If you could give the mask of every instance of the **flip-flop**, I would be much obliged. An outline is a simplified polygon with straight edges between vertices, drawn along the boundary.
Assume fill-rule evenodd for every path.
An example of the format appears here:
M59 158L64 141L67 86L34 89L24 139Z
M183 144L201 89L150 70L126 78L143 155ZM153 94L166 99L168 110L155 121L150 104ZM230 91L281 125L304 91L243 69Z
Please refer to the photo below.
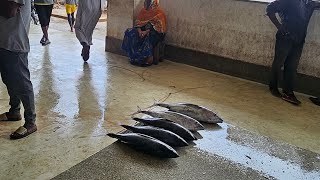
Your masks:
M22 118L20 114L18 115L9 115L9 114L7 111L6 113L0 114L0 121L18 121L22 120Z
M10 139L13 139L14 140L23 138L37 131L37 126L35 125L32 127L28 128L28 129L22 126L18 128L15 132L10 135Z

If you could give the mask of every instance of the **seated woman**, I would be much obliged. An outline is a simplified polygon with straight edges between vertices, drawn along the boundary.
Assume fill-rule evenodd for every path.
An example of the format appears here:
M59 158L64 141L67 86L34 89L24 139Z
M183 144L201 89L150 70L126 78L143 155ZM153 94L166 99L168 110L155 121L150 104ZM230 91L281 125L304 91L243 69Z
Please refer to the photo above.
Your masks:
M159 42L163 40L165 35L166 29L166 17L163 10L159 6L159 0L145 0L144 7L140 12L135 23L134 28L127 29L125 33L124 40L123 39L122 49L126 52L130 59L130 63L135 65L144 66L149 66L154 63L153 58L153 49Z

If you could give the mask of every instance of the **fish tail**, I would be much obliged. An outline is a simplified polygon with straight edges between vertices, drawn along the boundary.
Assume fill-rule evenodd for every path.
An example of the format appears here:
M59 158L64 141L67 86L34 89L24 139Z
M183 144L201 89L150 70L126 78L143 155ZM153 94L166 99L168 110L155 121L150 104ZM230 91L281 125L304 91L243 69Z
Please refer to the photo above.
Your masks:
M132 130L134 127L126 125L120 125L123 127L128 130Z
M121 136L113 133L108 133L107 135L112 138L120 139L118 138Z

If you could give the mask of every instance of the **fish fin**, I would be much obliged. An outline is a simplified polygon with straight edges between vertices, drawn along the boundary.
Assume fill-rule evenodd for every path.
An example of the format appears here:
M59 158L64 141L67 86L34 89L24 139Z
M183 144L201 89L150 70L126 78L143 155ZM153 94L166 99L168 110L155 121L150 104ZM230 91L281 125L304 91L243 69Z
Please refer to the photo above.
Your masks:
M181 105L184 105L196 108L202 108L198 105L187 103L181 103Z
M137 112L135 112L129 115L133 118L134 116L135 115L141 113L141 109L138 105L137 107L138 108Z
M138 111L136 112L141 112L142 111L140 107L138 106L137 105Z
M165 108L170 109L170 105L165 103L158 103L154 105L157 106Z

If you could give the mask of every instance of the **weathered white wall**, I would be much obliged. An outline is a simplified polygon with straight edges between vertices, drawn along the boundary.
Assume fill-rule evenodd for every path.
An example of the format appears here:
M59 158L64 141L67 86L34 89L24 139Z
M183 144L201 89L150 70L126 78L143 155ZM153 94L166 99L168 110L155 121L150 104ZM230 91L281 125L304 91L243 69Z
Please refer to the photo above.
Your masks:
M133 21L133 13L134 1L132 0L109 0L108 3L108 7L107 14L108 12L107 31L107 36L110 37L118 39L123 39L123 35L125 30L129 27L132 27Z
M275 33L276 29L265 14L266 3L261 3L232 0L160 0L160 4L166 12L168 20L168 33L166 37L167 44L203 52L246 62L267 66L271 66L274 54ZM109 0L108 15L108 30L107 36L122 40L125 29L133 26L134 18L143 6L143 0ZM299 72L310 76L320 77L320 12L317 10L312 18L309 28L309 32L306 44L299 68Z
M167 44L195 50L217 55L260 65L270 66L273 61L275 36L276 29L270 21L265 15L265 11L267 4L232 0L161 0L160 2L162 7L166 12L168 19L168 33L166 38ZM309 32L303 56L300 62L299 71L304 74L320 77L320 13L316 11L309 25Z

